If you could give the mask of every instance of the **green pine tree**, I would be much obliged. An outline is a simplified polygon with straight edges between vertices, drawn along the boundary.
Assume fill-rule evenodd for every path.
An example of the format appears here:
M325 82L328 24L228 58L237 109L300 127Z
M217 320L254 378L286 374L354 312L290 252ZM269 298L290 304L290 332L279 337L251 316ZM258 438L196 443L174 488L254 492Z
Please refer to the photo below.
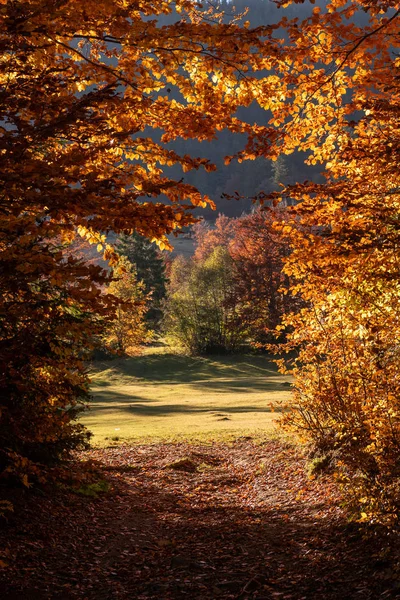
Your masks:
M117 246L118 253L126 257L134 266L138 281L142 281L144 285L144 290L146 294L152 294L149 303L149 309L147 313L146 318L153 329L157 327L162 315L162 302L166 294L166 285L165 262L162 255L155 245L147 239L135 232L131 235L122 235L119 239Z

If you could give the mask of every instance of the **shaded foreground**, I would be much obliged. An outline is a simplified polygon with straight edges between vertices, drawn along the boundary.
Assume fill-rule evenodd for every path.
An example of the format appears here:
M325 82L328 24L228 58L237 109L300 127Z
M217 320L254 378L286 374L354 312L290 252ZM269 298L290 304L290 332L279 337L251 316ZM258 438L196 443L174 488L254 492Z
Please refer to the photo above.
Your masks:
M36 599L75 598L95 600L132 599L237 599L241 598L311 600L356 599L367 600L400 598L400 586L396 583L395 552L375 537L366 544L357 528L348 525L340 508L338 492L329 481L310 481L304 474L304 459L291 447L275 440L260 444L244 437L233 444L192 445L186 444L159 444L91 450L83 455L100 461L104 476L112 485L111 491L93 499L63 491L54 496L36 496L12 518L2 533L3 559L9 566L0 571L1 599Z

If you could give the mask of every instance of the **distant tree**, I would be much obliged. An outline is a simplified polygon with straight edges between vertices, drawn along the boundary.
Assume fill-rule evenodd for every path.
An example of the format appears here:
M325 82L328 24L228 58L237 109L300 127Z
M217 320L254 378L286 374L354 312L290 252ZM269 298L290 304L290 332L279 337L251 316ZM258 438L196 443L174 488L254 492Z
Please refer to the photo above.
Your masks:
M281 187L291 183L290 179L290 173L289 168L287 162L287 158L282 155L277 158L277 160L272 163L272 172L271 183L274 190L280 189Z
M236 218L230 218L220 214L214 226L202 221L194 226L194 238L196 246L194 258L202 264L214 251L217 247L224 248L231 258L232 284L232 298L240 299L241 316L252 341L261 344L271 343L283 337L282 331L279 335L275 329L281 324L282 316L291 311L297 310L299 301L289 294L289 277L283 273L284 259L289 255L289 246L275 227L274 223L287 221L288 217L285 209L277 209L262 210L258 208L251 214Z
M126 257L133 266L136 274L137 280L143 283L143 288L145 293L148 297L148 309L146 315L146 320L155 328L158 324L162 315L162 302L166 294L166 268L164 258L158 248L146 238L136 233L129 235L121 235L116 246L118 253Z
M104 338L106 348L114 352L133 355L138 353L140 346L151 339L151 333L147 327L145 318L147 310L147 300L144 284L138 279L134 268L126 257L122 257L114 273L115 279L108 288L108 292L120 300L116 310L114 318L109 322Z
M223 353L237 351L247 339L248 332L241 314L241 304L235 294L235 288L233 282L233 265L232 260L226 248L218 246L204 259L186 261L180 257L173 262L171 271L169 288L170 292L167 299L165 322L167 333L193 354Z
M236 220L219 213L214 225L212 225L203 220L197 223L193 227L193 237L195 245L195 251L194 256L196 260L203 260L212 253L215 248L219 246L228 249L235 233L235 226Z
M235 231L235 236L229 247L229 251L234 263L234 280L237 296L241 298L243 305L243 317L248 322L252 340L257 343L263 344L277 341L282 338L282 332L278 333L276 328L281 325L283 316L298 309L299 300L289 293L290 282L288 276L283 272L285 258L290 254L289 245L275 228L274 224L278 222L284 223L288 217L285 209L278 209L264 210L258 209L250 215L246 215L236 220Z

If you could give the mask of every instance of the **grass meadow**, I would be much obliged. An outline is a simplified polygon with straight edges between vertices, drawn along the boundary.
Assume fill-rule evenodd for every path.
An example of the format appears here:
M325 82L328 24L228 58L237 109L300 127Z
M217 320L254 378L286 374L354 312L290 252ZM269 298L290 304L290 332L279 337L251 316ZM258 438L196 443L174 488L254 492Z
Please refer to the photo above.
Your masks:
M290 402L290 377L279 374L275 365L268 357L253 355L201 357L192 357L154 350L145 355L94 363L91 374L92 380L92 399L89 411L82 416L81 420L93 434L93 443L100 446L130 442L189 439L202 441L233 438L243 435L264 435L272 432L277 417L286 404Z

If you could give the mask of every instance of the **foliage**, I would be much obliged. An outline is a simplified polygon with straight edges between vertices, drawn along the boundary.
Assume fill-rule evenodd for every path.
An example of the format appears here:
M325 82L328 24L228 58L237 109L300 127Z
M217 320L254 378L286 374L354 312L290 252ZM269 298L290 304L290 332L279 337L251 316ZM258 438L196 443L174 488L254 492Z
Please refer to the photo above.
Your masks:
M333 452L363 518L394 523L400 510L399 301L398 251L399 245L399 58L393 50L398 42L399 6L392 0L333 0L324 7L315 6L310 17L252 29L227 22L189 0L65 2L37 0L0 1L1 167L0 234L1 288L1 470L7 474L15 473L28 486L27 471L40 473L39 462L54 461L85 441L85 433L71 422L87 396L87 380L81 360L102 322L115 314L117 302L101 292L108 276L93 265L85 266L62 250L77 234L98 245L115 266L116 255L105 243L105 233L139 233L167 248L166 234L194 222L192 208L213 203L180 177L169 178L166 169L175 165L182 171L215 168L207 159L180 154L166 145L178 138L211 141L219 130L248 134L246 148L236 154L236 159L276 159L297 150L308 153L308 163L326 165L326 183L318 184L306 182L269 195L261 194L261 199L294 201L291 220L278 228L292 249L285 269L305 304L297 315L286 317L286 326L294 329L289 342L301 350L295 367L297 412L291 420L311 437L322 452ZM203 262L183 267L188 283L174 273L175 283L181 282L182 292L175 291L176 308L182 312L187 345L198 350L236 347L248 332L233 283L232 258L217 246ZM237 118L239 105L248 106L256 100L265 113L266 125L251 125ZM215 330L209 341L193 337L193 321L199 311ZM170 16L173 22L159 27L159 16ZM147 136L148 129L159 132L158 140Z
M147 341L151 340L151 333L147 328L145 318L147 310L147 298L145 294L145 287L143 283L138 280L135 270L129 261L126 257L121 257L118 264L118 268L114 269L114 279L108 288L108 293L122 301L117 306L113 319L109 322L104 337L106 347L113 352L130 355L136 354L141 346Z
M119 238L117 246L118 253L127 257L134 267L138 281L142 282L144 286L144 291L148 297L148 309L146 315L146 319L151 327L157 326L162 316L162 312L161 305L166 293L166 284L165 261L162 255L148 239L134 232L131 236L123 235Z
M286 211L281 209L255 210L252 214L236 219L235 234L230 247L230 254L235 264L235 273L234 277L237 296L241 298L243 309L243 318L248 323L252 341L259 345L264 345L268 343L275 343L283 338L284 328L278 335L276 328L281 325L284 315L298 311L300 303L298 299L289 293L290 282L289 278L283 271L284 259L289 256L290 250L288 244L274 226L278 223L284 223L288 220Z
M46 241L29 236L29 229L32 225L29 216L20 217L20 224L26 224L24 230L7 238L12 248L17 248L11 256L9 247L3 244L0 254L0 282L3 293L0 302L1 323L0 352L1 359L0 442L0 467L3 477L17 476L25 486L29 486L28 475L39 475L41 470L36 463L52 463L67 453L70 449L86 445L89 435L81 425L71 422L84 407L89 396L84 361L93 346L94 339L114 302L112 298L101 294L94 282L102 285L108 281L108 274L98 267L85 264L71 257L65 262L61 249ZM3 224L1 234L7 229Z
M195 252L194 256L196 260L203 260L211 254L217 246L221 246L228 250L235 234L236 219L228 217L220 213L213 228L204 220L200 221L193 226L193 236L195 244Z
M248 333L246 324L241 317L241 305L235 294L233 278L233 263L227 250L221 246L217 246L204 260L185 261L180 257L173 262L171 269L168 300L166 304L166 330L170 336L178 341L190 352L194 354L223 353L237 351L246 340Z
M107 232L130 234L134 231L158 242L161 248L168 245L166 234L195 221L191 209L212 202L180 177L173 181L163 171L175 164L182 170L215 168L206 159L180 155L166 146L177 137L211 140L219 128L243 133L250 128L234 116L239 105L252 102L249 81L243 73L255 67L271 29L262 27L256 32L235 22L227 25L189 0L143 1L108 0L59 2L55 0L0 0L0 87L1 215L0 246L2 296L1 303L1 470L18 472L26 485L26 468L44 470L38 464L57 459L88 438L80 426L71 423L87 397L88 381L81 362L102 318L112 318L116 305L100 292L108 278L93 266L85 267L62 249L79 234L103 251L103 258L115 265L116 255L104 240ZM159 27L159 17L173 15L172 23ZM158 142L147 135L148 130L158 131Z
M295 21L286 22L287 45L268 60L268 67L276 71L258 84L264 108L270 112L271 136L262 140L256 135L247 148L250 157L260 154L275 157L281 152L290 153L296 148L310 152L308 162L325 164L326 183L318 185L307 182L270 195L268 199L294 199L298 204L291 208L292 221L279 228L292 247L285 272L296 279L296 288L306 303L297 316L286 318L286 325L294 327L290 344L300 349L295 365L297 412L288 419L312 440L321 452L336 456L336 465L354 504L364 520L376 520L391 524L398 519L400 504L400 407L399 352L400 294L398 270L400 189L398 162L400 89L399 84L399 59L392 49L398 43L399 9L394 2L353 1L346 3L334 0L325 7L314 7L312 16L300 24Z
M262 210L258 209L249 215L244 215L235 219L220 214L213 227L202 220L194 226L194 238L196 245L194 260L200 263L210 256L217 247L224 247L232 260L232 287L231 298L240 309L241 326L248 331L248 340L260 346L277 341L278 335L275 328L281 324L283 315L299 309L300 302L289 293L289 277L283 273L284 258L289 255L289 246L274 225L287 222L287 212L283 209ZM280 340L284 335L281 331Z

